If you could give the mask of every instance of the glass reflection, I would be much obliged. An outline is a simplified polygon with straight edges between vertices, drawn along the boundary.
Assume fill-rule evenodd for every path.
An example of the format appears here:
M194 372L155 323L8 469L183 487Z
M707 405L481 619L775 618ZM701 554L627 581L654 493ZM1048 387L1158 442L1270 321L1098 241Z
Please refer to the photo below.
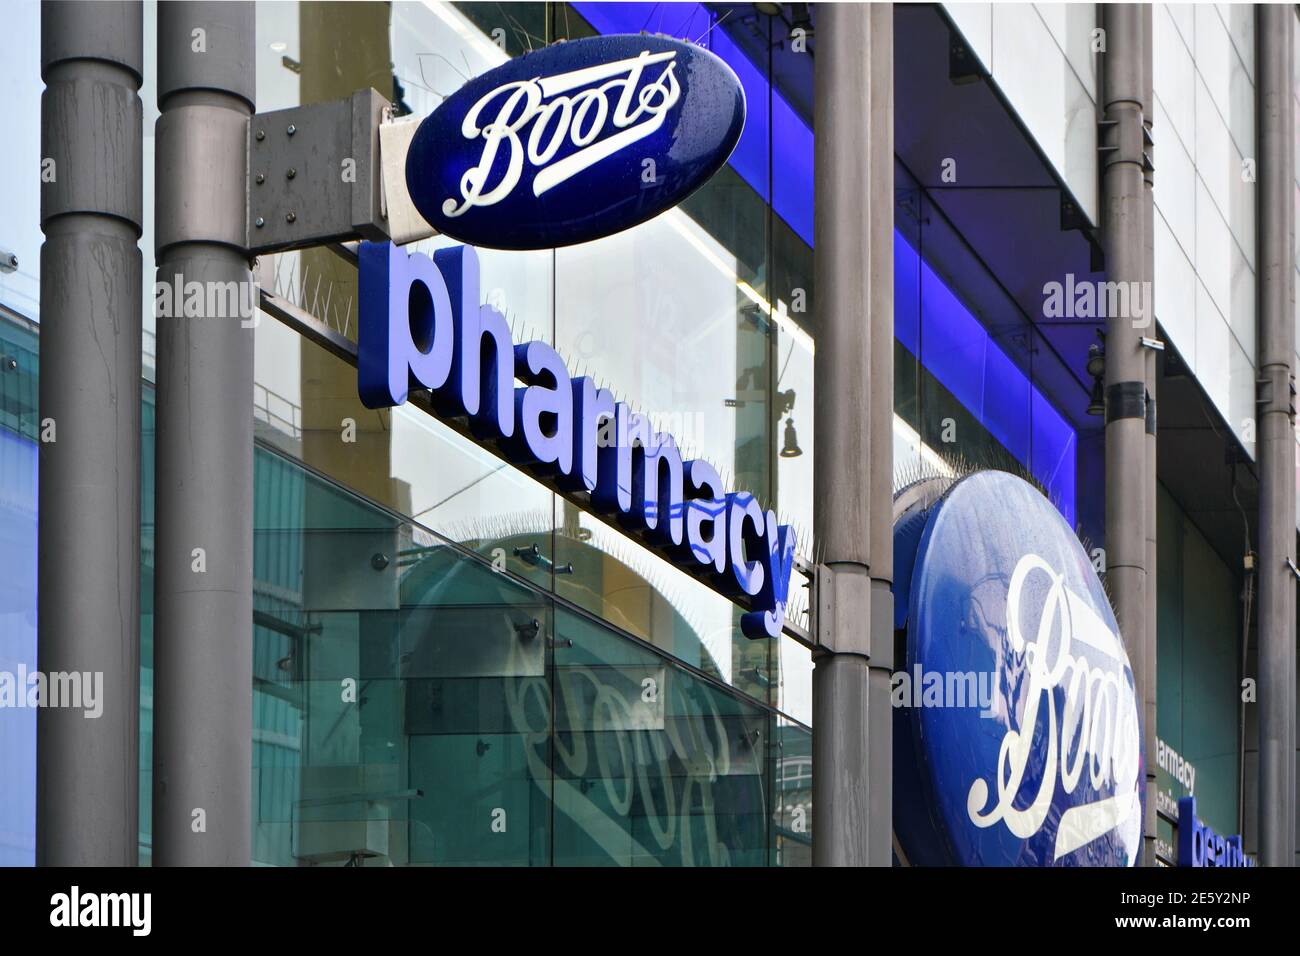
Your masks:
M774 715L652 649L553 601L542 591L420 527L407 523L264 449L256 458L254 733L254 857L259 863L306 866L441 865L761 865L798 860L769 850L787 843L771 829L792 823L772 797ZM807 730L785 720L781 746L807 751Z

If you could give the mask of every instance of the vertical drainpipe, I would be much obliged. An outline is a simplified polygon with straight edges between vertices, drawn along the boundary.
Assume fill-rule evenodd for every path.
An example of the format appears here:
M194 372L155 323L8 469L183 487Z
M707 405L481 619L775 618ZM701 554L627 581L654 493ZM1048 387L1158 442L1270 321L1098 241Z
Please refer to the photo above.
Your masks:
M81 707L42 707L37 713L36 864L66 866L131 866L138 860L138 793L142 260L138 246L142 217L142 114L143 14L140 2L45 2L41 12L41 70L46 86L41 103L42 176L41 329L39 400L42 439L39 447L38 662L42 672L78 672L98 686L102 715L89 719Z
M1258 666L1259 750L1258 820L1260 862L1269 866L1294 865L1295 827L1295 579L1292 572L1295 557L1294 324L1294 165L1292 85L1292 18L1296 15L1290 5L1259 5L1257 11L1258 113L1258 219L1257 449L1260 480Z
M251 851L251 731L253 428L252 407L254 333L248 315L256 306L245 236L249 117L254 108L254 13L252 3L164 2L158 4L158 120L156 130L156 244L159 282L176 288L198 282L205 299L197 314L158 316L155 592L153 858L155 865L248 865ZM231 308L228 283L237 283L239 308Z
M892 432L893 25L891 4L837 4L818 7L815 89L816 282L818 337L815 359L815 531L825 573L819 585L817 630L822 647L815 656L813 758L813 856L816 865L889 865L891 861L892 729L889 695L893 635L890 591Z
M1147 358L1140 339L1147 334L1146 316L1123 315L1108 316L1105 358L1106 578L1125 646L1130 658L1143 719L1148 724L1146 701L1148 672L1156 662L1148 660L1146 587L1147 435ZM1101 143L1102 151L1103 223L1108 281L1139 289L1145 274L1144 119L1143 101L1144 85L1142 12L1137 4L1107 4L1102 7L1107 46L1103 59L1104 104ZM1147 826L1144 820L1143 857L1149 862L1151 857Z
M1146 348L1144 377L1147 402L1145 424L1145 570L1146 578L1145 657L1147 664L1144 683L1143 750L1145 757L1144 866L1158 866L1155 851L1157 832L1157 788L1156 770L1158 651L1157 504L1157 352ZM1139 292L1147 324L1144 334L1154 339L1157 335L1154 304L1154 221L1155 211L1153 194L1154 154L1152 130L1154 111L1153 75L1153 4L1141 4L1143 99L1144 174L1143 179L1143 283Z

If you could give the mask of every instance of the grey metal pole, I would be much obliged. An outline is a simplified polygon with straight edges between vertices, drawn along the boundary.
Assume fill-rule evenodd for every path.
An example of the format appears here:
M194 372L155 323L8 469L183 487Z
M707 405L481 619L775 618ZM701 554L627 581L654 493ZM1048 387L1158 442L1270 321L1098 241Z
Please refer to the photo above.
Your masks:
M1115 602L1115 612L1147 718L1148 667L1155 665L1147 660L1147 499L1147 360L1141 342L1149 316L1132 309L1106 320L1106 579ZM1145 205L1143 178L1143 34L1140 8L1135 4L1108 4L1101 10L1107 38L1102 70L1105 88L1104 121L1102 125L1102 196L1107 279L1141 290L1147 256L1144 235ZM1149 845L1145 838L1143 855L1149 862Z
M1285 593L1285 645L1288 656L1289 683L1286 688L1288 715L1284 726L1289 739L1285 749L1289 774L1287 795L1289 804L1285 830L1290 852L1286 865L1297 866L1300 849L1300 805L1297 801L1297 764L1300 760L1297 750L1297 697L1300 693L1300 684L1297 680L1297 600L1294 581L1288 581L1289 586ZM1288 435L1284 443L1289 460L1300 461L1300 455L1290 443L1295 435L1295 367L1291 364L1296 349L1295 327L1290 320L1296 313L1296 275L1290 265L1295 262L1297 253L1295 208L1293 203L1285 214L1284 238L1286 243L1284 259L1288 266L1284 271L1287 282L1283 316L1279 318L1285 340L1280 350L1290 367L1292 400L1288 409ZM1296 555L1296 537L1291 532L1297 525L1295 469L1288 467L1279 471L1285 474L1282 499L1286 514L1279 526L1286 528L1293 568ZM1288 105L1282 107L1283 127L1282 136L1283 168L1294 171L1297 163L1295 110ZM1292 92L1296 68L1295 32L1294 21L1286 17L1286 27L1278 26L1286 38L1286 64L1279 73L1287 90ZM1286 92L1278 94L1286 103ZM1291 190L1289 180L1283 188Z
M869 660L869 719L870 865L886 867L893 865L892 791L893 721L891 686L894 667L893 574L893 502L894 334L893 236L895 197L894 190L893 9L891 4L870 5L871 46L867 54L870 73L871 187L871 218L866 222L870 238L869 259L870 283L867 320L871 327L869 470L871 613L871 652Z
M141 291L142 127L143 11L140 2L45 2L41 21L42 95L41 288L38 600L38 664L47 678L57 673L80 673L81 699L37 711L37 863L41 865L135 865L138 859L140 564Z
M815 71L816 290L818 322L815 457L815 530L829 593L819 595L817 630L821 644L814 667L813 798L813 854L816 865L890 865L892 849L892 728L889 695L893 635L889 580L892 575L891 473L892 469L892 255L893 195L892 4L844 4L819 7Z
M1295 579L1291 570L1295 561L1294 318L1294 210L1292 196L1295 157L1292 133L1292 7L1288 5L1258 5L1257 9L1258 113L1259 154L1257 216L1258 220L1257 451L1260 480L1259 545L1258 694L1259 722L1259 853L1264 866L1294 865L1295 828Z
M1144 688L1143 730L1146 778L1144 820L1143 865L1156 867L1157 813L1157 717L1158 632L1157 527L1158 502L1157 491L1157 352L1146 348L1144 374L1147 405L1145 423L1145 544L1146 608L1144 637L1146 666ZM1143 103L1144 162L1143 167L1143 281L1140 293L1147 323L1145 335L1156 339L1154 299L1154 144L1152 132L1154 111L1153 72L1153 4L1141 4Z
M1146 704L1149 674L1156 662L1149 660L1146 630L1148 620L1146 558L1148 483L1147 416L1147 358L1141 344L1150 316L1131 309L1125 314L1108 316L1105 362L1106 555L1107 581L1124 643L1131 661L1148 736L1152 732ZM1144 78L1142 12L1136 4L1109 4L1102 7L1106 41L1103 63L1104 97L1103 143L1103 222L1108 282L1124 283L1129 290L1140 289L1146 270L1144 172ZM1152 862L1149 828L1144 820L1144 861Z
M158 103L161 114L156 126L156 239L159 282L171 287L178 314L158 317L154 691L153 858L155 865L248 865L251 853L251 769L253 420L251 407L254 336L247 305L255 302L245 236L249 117L254 107L254 13L252 3L162 2L158 6ZM176 293L202 290L201 304Z

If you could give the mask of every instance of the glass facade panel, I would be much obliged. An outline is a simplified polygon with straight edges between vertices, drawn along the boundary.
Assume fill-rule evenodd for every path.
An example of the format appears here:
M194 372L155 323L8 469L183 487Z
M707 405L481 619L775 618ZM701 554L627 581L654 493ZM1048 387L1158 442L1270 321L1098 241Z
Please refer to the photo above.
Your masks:
M551 714L546 695L549 648L553 631L551 606L541 595L491 571L491 566L456 555L451 549L436 544L401 572L401 610L396 617L396 670L401 676L397 692L405 696L401 732L408 736L409 788L419 794L411 802L411 864L489 864L538 865L550 862L552 817L548 799L552 786L549 765Z
M811 551L812 339L794 318L811 299L811 249L774 212L766 189L772 139L763 95L752 95L745 142L730 165L679 208L627 232L584 246L532 253L480 251L484 297L508 316L516 342L537 338L554 344L575 374L590 374L678 440L685 457L705 457L736 487L749 489L799 527L801 551ZM483 554L503 556L509 568L764 699L771 697L770 653L740 636L733 605L425 415L408 409L374 412L359 406L351 368L264 321L258 331L259 418L268 426L262 436L315 468ZM299 3L292 23L280 8L259 13L259 37L275 37L287 57L258 79L278 102L308 102L340 95L335 86L364 83L392 92L400 110L426 113L467 77L550 41L615 28L610 16L632 17L636 6L435 4L393 3L390 20L331 4ZM323 251L268 257L264 274L274 288L349 336L355 336L355 275ZM693 39L709 32L710 14L688 4L663 29ZM735 50L731 58L750 86L766 88L765 74ZM355 442L344 448L338 434L348 418L356 423ZM672 591L683 613L669 613L659 593ZM777 258L782 295L769 302ZM391 52L392 78L377 76L387 50ZM328 64L346 58L348 76L337 78ZM449 244L436 238L414 245L423 252ZM356 44L366 45L364 55L343 54ZM718 30L706 42L730 43Z
M264 446L255 458L254 764L253 768L254 862L265 865L801 865L809 862L809 781L775 783L782 767L801 760L807 777L809 728L725 687L713 673L692 669L533 587L523 578L336 485ZM149 861L152 641L146 629L142 731L142 863ZM146 501L146 556L151 540L151 502Z
M38 418L38 341L35 327L8 320L0 309L0 674L0 684L12 679L8 694L18 689L17 675L36 670L37 582L36 578ZM0 755L4 768L0 775L0 866L31 866L34 859L36 709L15 707L0 687Z
M1155 202L1167 228L1156 228L1157 278L1156 317L1188 366L1195 373L1249 455L1255 455L1250 411L1240 415L1243 394L1255 372L1255 293L1256 185L1246 161L1255 156L1254 8L1235 11L1224 5L1156 5L1153 11L1153 71L1156 106L1156 162L1162 173L1155 178ZM1198 281L1191 283L1187 265Z
M44 237L40 228L40 192L36 185L41 166L40 117L41 94L44 86L40 73L40 31L41 5L37 3L10 3L5 8L5 38L0 41L0 81L5 91L5 143L0 152L0 248L17 256L18 266L13 272L0 271L0 302L35 320L39 315L40 248Z
M1238 811L1240 673L1242 669L1236 578L1162 485L1158 490L1158 635L1160 651L1158 659L1157 733L1161 739L1196 768L1195 789L1198 816L1222 834L1242 832Z
M1072 526L1076 523L1076 490L1080 465L1078 429L1059 409L1080 406L1086 394L1038 329L974 257L936 205L920 189L900 188L896 206L895 261L895 470L900 482L914 475L982 467L1000 468L1029 476L1040 484ZM911 179L900 170L900 186Z
M563 865L763 865L767 860L770 792L766 754L771 722L760 709L699 680L648 651L613 636L594 622L561 610L557 614L553 687L555 720L554 755L555 863Z
M773 829L773 863L783 866L811 866L812 788L812 767L811 736L800 726L779 717L776 726L776 743L773 763L773 790L777 820Z

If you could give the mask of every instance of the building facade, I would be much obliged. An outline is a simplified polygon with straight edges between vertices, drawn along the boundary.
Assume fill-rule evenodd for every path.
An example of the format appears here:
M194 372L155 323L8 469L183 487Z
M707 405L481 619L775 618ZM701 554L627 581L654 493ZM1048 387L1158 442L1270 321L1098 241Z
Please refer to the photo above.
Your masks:
M799 637L818 623L802 573L793 576L784 635L755 641L741 631L743 607L416 404L372 410L358 398L356 363L325 344L329 335L356 342L362 309L355 250L334 246L268 253L255 259L256 307L246 315L253 389L241 410L253 434L251 506L225 520L252 533L252 619L219 623L251 635L250 859L256 865L809 865L813 860L813 792L823 768L814 765L814 653ZM816 350L823 328L816 285L815 57L822 13L811 4L295 2L253 4L255 116L379 91L395 119L430 114L464 83L531 51L590 36L653 33L695 42L730 66L745 93L747 121L727 165L674 209L630 229L584 244L531 251L478 250L483 300L507 317L515 343L540 340L557 350L572 373L590 375L794 528L801 567L819 565L815 439ZM1114 279L1106 231L1107 21L1093 4L893 4L892 449L894 488L996 468L1036 485L1108 585L1106 382L1089 350L1106 347L1107 317L1084 292ZM1258 577L1261 526L1258 398L1262 249L1260 12L1254 5L1149 5L1154 269L1139 295L1154 303L1156 430L1154 510L1155 743L1145 749L1154 860L1181 865L1179 799L1195 797L1194 817L1259 854ZM42 169L42 32L58 19L32 0L20 0L0 41L9 144L0 154L0 247L15 258L0 276L0 595L0 670L16 675L43 667L37 636L38 471L44 429L42 285L58 261L42 254ZM158 61L160 3L142 4L142 175L138 239L145 279L141 305L138 862L154 861L156 697L155 634L160 417L180 393L166 384L162 295L183 297L154 266L174 252L154 200L174 170L159 159L176 88ZM10 701L0 722L0 864L38 863L38 712ZM406 247L430 254L457 244L438 235ZM1288 181L1300 206L1300 175L1291 149ZM1294 797L1294 686L1288 763ZM1288 105L1300 111L1300 65Z

